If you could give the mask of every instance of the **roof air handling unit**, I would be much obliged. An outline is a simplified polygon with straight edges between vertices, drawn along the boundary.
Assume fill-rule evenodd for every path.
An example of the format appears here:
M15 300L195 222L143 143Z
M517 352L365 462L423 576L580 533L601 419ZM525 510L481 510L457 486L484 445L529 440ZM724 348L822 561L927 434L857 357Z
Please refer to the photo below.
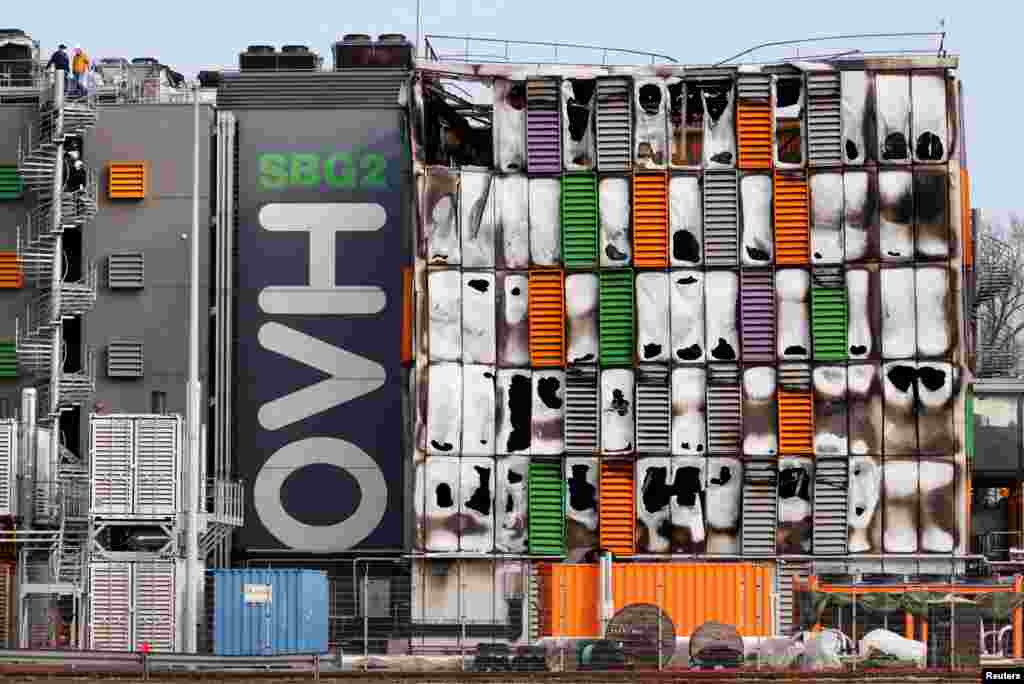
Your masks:
M373 42L370 36L365 34L348 34L333 46L334 65L335 70L358 68L377 67L410 69L413 62L413 47L404 34L379 34L377 42Z
M239 66L242 71L269 70L275 70L277 67L277 55L276 50L273 46L267 45L249 45L245 51L239 55Z

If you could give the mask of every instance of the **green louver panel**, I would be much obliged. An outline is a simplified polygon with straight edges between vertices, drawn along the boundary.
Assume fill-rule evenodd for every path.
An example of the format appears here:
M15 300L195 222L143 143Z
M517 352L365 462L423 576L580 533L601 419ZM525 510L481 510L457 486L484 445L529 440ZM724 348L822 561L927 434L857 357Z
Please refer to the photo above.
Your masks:
M16 350L14 341L4 341L0 343L0 378L14 378L18 377Z
M632 365L634 360L634 296L633 292L634 276L632 269L618 269L600 272L599 325L600 344L599 349L600 362L601 366Z
M839 361L847 359L847 305L845 288L812 288L812 317L814 360L819 361Z
M973 463L975 454L975 418L973 408L973 399L974 401L973 391L967 390L965 400L965 451L969 463Z
M23 195L23 189L22 180L16 165L12 164L0 164L0 200L14 200L21 199Z
M564 513L562 471L561 462L556 460L530 460L528 475L528 549L530 554L564 555Z
M598 242L597 237L599 220L596 177L588 172L583 174L570 174L562 176L561 210L562 248L564 263L567 268L592 268L598 265Z

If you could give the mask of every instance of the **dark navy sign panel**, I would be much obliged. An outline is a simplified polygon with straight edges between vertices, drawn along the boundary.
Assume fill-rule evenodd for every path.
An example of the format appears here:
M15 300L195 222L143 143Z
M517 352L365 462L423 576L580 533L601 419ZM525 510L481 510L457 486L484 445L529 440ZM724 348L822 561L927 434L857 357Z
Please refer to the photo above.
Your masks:
M239 145L237 250L235 460L246 483L246 519L237 541L242 550L281 550L317 554L363 549L400 549L403 545L403 474L400 346L401 328L402 266L410 262L404 227L409 173L399 111L245 111L237 111Z

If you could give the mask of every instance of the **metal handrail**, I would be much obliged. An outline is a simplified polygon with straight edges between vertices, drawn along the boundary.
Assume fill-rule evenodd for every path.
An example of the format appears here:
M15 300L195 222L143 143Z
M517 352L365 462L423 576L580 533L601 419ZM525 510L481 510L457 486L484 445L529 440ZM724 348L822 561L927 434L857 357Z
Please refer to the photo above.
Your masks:
M609 53L648 57L653 65L658 60L666 61L674 64L678 63L676 59L667 55L645 51L570 43L556 42L511 40L458 35L428 34L424 36L426 53L430 56L431 61L468 61L472 54L469 47L471 41L476 42L503 45L504 55L490 55L491 59L476 59L475 61L513 62L510 52L511 46L525 46L553 48L555 60L551 62L539 62L535 60L528 60L529 63L558 63L558 49L590 50L602 53L602 64L607 64ZM430 40L454 40L463 41L466 49L461 53L463 57L453 57L438 54Z
M16 665L36 666L45 665L53 666L65 671L81 671L129 673L141 673L144 679L148 679L151 672L162 672L178 670L190 670L210 672L268 672L277 671L304 672L312 674L315 681L320 679L320 654L310 654L255 656L223 656L174 653L117 652L107 651L61 650L0 649L0 664L4 665L5 674L16 672Z
M845 34L780 41L770 41L753 46L715 64L714 66L721 66L753 52L770 47L779 47L822 42L834 40L892 38L927 37L939 38L943 42L946 32L942 32L908 32L886 33ZM895 51L886 54L899 54L907 51ZM942 42L938 50L933 52L941 52Z

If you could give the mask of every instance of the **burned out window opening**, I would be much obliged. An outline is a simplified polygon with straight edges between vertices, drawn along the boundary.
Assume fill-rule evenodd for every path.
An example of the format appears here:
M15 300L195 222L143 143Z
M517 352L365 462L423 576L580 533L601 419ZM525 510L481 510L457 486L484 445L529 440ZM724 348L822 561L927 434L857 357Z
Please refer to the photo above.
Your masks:
M474 81L465 83L425 78L423 84L424 151L427 164L454 166L478 166L490 168L493 164L493 105L484 103L492 100L489 92L482 92L475 97L472 90L493 91L493 87L488 84ZM518 100L513 96L510 101L520 101L521 108L525 108L525 86Z

